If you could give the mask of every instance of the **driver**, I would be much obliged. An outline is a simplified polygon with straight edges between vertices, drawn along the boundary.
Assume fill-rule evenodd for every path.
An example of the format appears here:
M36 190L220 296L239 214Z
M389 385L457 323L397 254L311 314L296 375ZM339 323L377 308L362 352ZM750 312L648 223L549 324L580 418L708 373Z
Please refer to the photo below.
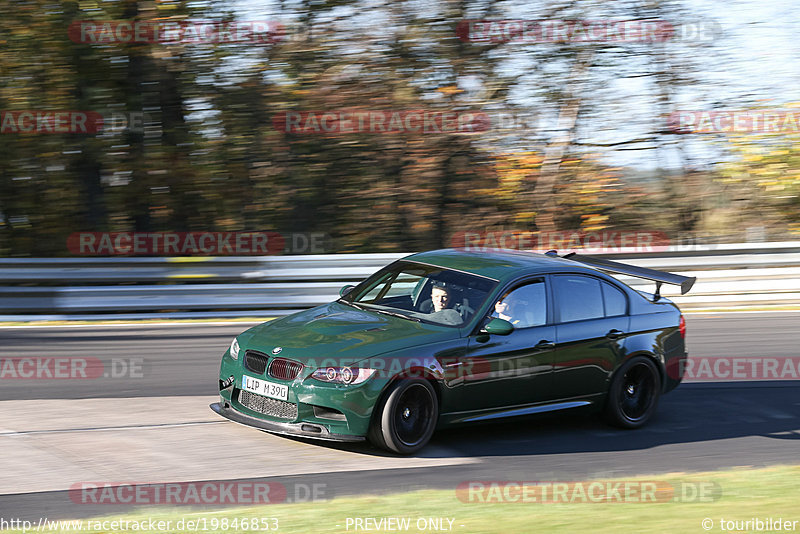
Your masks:
M451 298L450 291L448 288L442 285L435 285L431 291L431 297L433 308L433 312L439 312L448 307Z

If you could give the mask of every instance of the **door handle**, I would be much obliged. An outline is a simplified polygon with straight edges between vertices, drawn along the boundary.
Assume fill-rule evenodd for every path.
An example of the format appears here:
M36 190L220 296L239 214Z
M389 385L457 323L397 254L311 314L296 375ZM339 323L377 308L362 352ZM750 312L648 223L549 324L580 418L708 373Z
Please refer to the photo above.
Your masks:
M555 347L555 343L551 341L542 339L534 348L537 349L551 349Z
M616 329L611 329L605 336L609 339L617 339L623 336L624 334L625 333L621 331Z

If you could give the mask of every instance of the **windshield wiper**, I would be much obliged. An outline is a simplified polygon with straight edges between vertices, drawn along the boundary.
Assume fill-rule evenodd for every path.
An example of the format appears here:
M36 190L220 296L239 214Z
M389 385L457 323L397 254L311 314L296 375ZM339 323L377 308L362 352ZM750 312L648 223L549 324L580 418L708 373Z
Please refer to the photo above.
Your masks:
M368 309L364 307L356 304L352 302L345 300L341 298L336 301L348 305L360 310L365 311Z
M409 320L416 322L422 322L421 319L400 313L383 310L370 307L368 308L358 304L342 299L338 299L338 301L363 311L372 311L378 313Z
M405 319L410 320L416 322L420 322L422 321L418 318L410 316L400 313L377 309L373 309L372 311L382 314L388 315Z

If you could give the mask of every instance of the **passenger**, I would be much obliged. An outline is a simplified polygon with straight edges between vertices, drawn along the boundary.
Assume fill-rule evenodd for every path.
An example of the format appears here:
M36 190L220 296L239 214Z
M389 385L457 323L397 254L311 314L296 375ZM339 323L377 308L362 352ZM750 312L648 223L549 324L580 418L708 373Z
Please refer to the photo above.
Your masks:
M521 319L515 318L515 311L516 303L509 293L508 293L495 303L495 310L492 316L505 320L514 325L519 324Z

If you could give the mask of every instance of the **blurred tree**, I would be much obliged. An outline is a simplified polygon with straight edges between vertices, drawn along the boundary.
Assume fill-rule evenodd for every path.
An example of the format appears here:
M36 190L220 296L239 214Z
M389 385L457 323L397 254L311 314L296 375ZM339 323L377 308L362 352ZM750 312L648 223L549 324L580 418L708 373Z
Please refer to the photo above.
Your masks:
M724 146L730 156L720 167L717 181L725 187L726 194L735 206L739 226L761 226L774 231L790 232L796 235L800 221L800 129L797 124L800 117L800 105L794 104L786 107L781 123L786 127L776 131L759 131L726 135ZM755 116L760 111L775 111L755 108L750 110Z
M0 21L0 110L84 110L128 118L127 127L108 126L99 134L3 134L0 152L0 255L66 255L66 236L79 231L263 230L328 233L337 252L416 250L448 245L452 233L496 227L529 230L627 228L651 225L689 233L705 226L709 202L685 203L686 195L710 197L714 186L751 199L748 210L774 205L776 220L795 221L794 150L790 142L751 138L731 143L735 162L726 167L723 181L713 182L713 171L699 171L686 158L683 172L658 174L655 184L630 179L631 170L607 163L616 151L649 150L655 158L677 147L683 155L688 138L667 130L663 117L676 108L682 88L698 85L696 59L704 43L571 40L519 43L503 41L473 42L459 30L461 21L478 19L680 21L689 20L687 2L626 0L611 4L590 0L561 0L540 5L517 2L450 0L425 5L412 2L367 3L362 0L282 2L245 16L243 6L217 1L68 1L55 5L39 0L18 0ZM305 133L283 131L272 123L279 113L342 110L485 112L493 121L485 132ZM286 31L273 42L75 42L68 38L70 25L80 21L229 21L279 19ZM646 103L631 107L620 99L621 87ZM496 118L513 116L509 125Z

